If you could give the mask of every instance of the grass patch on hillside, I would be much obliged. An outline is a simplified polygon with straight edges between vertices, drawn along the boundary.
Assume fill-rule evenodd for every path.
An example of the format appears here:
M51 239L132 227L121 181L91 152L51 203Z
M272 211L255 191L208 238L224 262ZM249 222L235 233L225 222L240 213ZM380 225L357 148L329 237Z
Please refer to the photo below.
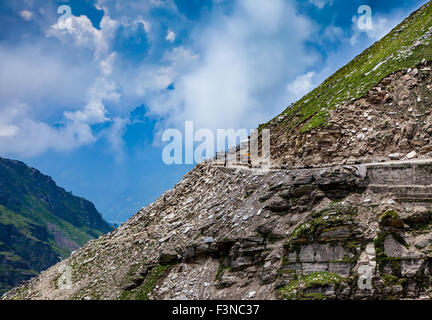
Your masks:
M327 125L328 111L345 102L350 102L362 97L388 75L403 69L412 68L421 63L423 59L432 61L432 49L430 36L432 29L432 5L428 3L414 13L381 40L370 47L326 80L319 86L287 109L279 116L286 116L279 125L285 126L288 131L301 125L301 132L306 132L323 125ZM266 127L268 123L259 127L260 130Z
M288 300L317 299L326 299L326 297L323 293L319 292L304 292L310 289L316 288L320 289L325 288L332 287L336 289L343 281L344 283L345 278L337 274L327 271L322 272L315 272L309 275L303 276L296 279L290 281L287 286L281 288L277 290L277 292L280 298Z
M132 291L124 290L119 299L122 300L149 300L149 296L155 287L157 282L160 278L164 276L164 275L171 266L169 265L160 265L155 267L146 275L144 280L142 284L138 287Z

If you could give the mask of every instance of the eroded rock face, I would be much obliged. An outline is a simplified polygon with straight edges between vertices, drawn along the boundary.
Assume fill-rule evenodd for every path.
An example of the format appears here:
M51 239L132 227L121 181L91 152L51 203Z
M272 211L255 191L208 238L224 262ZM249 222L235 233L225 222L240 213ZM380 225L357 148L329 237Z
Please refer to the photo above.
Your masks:
M317 133L271 137L281 140L273 154L279 167L258 175L247 168L231 168L215 164L200 164L171 190L165 193L155 202L142 210L118 229L90 243L67 259L28 282L6 294L3 298L42 299L339 299L429 298L432 249L431 189L430 184L432 163L416 163L414 157L429 155L430 115L425 108L432 82L427 67L421 67L416 74L403 72L388 77L364 98L333 111L330 118L333 126ZM390 154L392 159L413 159L413 163L372 165L333 165L325 167L314 167L328 162L351 163L358 162L369 153L375 158ZM312 166L308 169L285 169L293 166ZM57 279L63 279L60 287Z
M332 299L420 298L429 297L430 262L432 239L424 234L432 228L429 209L422 207L405 207L387 192L375 193L371 184L380 180L377 174L369 175L367 169L351 166L340 166L300 170L273 170L261 175L254 175L249 169L232 169L213 165L201 164L185 176L181 182L118 229L90 243L69 258L7 294L4 298L43 299ZM365 269L370 280L370 289L358 284L360 280L367 284ZM70 283L58 287L58 278Z
M320 127L302 134L299 127L293 128L287 133L283 123L289 123L289 118L276 118L265 127L271 130L272 148L271 152L273 163L282 166L321 166L325 163L348 163L384 160L398 160L432 156L432 147L430 143L432 135L432 117L429 106L432 98L432 85L431 66L426 64L413 69L400 71L385 78L362 98L339 106L330 112L327 120L328 128Z

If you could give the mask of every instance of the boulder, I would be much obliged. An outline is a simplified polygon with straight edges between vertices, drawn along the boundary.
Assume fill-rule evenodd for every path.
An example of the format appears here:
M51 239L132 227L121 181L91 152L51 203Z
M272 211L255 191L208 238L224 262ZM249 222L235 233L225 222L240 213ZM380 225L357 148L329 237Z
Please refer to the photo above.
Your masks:
M176 252L174 251L163 251L159 256L159 264L163 265L167 265L175 262L179 260L180 258Z

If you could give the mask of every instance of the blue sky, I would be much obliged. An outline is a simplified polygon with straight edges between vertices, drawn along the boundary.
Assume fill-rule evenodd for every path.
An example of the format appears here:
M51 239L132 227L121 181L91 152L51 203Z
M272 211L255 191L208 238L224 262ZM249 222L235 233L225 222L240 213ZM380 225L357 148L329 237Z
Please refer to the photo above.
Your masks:
M254 128L272 118L384 35L427 0L374 1L318 0L75 0L68 1L44 0L0 1L0 156L19 159L49 175L62 187L92 201L108 221L121 223L179 181L184 174L191 169L191 165L165 165L162 160L162 132L169 128L183 129L185 120L193 120L195 129ZM356 21L360 4L372 7L373 29L359 31ZM59 26L58 7L69 4L73 15Z

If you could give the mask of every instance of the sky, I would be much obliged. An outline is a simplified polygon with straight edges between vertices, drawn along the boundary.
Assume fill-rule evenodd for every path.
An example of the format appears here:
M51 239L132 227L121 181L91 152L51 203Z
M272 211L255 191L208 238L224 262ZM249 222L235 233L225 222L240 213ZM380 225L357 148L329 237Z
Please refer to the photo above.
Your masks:
M93 202L108 222L121 223L173 186L192 168L193 164L167 165L161 158L167 143L161 140L166 129L184 130L185 121L193 121L194 129L252 129L274 117L387 33L427 0L164 0L0 0L0 156L20 160L52 177L58 185ZM357 10L362 4L372 8L372 29L360 29L357 22L362 15ZM70 15L60 7L65 5L70 8Z

